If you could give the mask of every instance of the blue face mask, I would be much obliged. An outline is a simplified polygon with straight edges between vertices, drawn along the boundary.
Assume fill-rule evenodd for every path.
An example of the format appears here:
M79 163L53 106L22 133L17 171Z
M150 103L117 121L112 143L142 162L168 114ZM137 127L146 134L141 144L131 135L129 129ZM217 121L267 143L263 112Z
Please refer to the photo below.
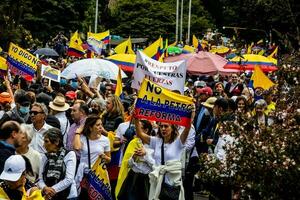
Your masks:
M21 114L25 115L29 113L30 109L28 105L28 107L22 106L20 106L19 110Z
M65 79L61 79L60 82L61 85L63 86L67 84L67 80Z
M76 82L71 82L71 84L70 84L72 88L77 89L78 87L78 83Z

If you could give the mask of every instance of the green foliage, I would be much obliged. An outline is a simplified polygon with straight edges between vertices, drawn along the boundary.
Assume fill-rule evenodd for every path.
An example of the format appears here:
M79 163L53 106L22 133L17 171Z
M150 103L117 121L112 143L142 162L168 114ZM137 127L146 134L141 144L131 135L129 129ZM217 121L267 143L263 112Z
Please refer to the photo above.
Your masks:
M112 10L112 19L113 21L110 25L111 30L116 33L124 37L131 35L133 37L146 37L150 38L150 41L157 39L160 35L166 38L167 37L170 41L174 40L175 36L176 10L176 0L158 1L143 0L139 1L120 0ZM203 7L199 1L193 1L192 11L191 30L192 33L199 34L205 29L213 26L207 12L205 12ZM187 32L188 10L187 2L185 2L184 10L183 29L183 33L186 34Z

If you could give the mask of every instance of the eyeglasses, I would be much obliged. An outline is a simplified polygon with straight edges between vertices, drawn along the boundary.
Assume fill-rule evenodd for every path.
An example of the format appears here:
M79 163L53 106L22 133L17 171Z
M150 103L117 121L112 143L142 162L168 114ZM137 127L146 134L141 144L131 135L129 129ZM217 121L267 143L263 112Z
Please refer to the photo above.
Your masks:
M29 112L31 116L32 114L35 115L42 113L44 112L35 111L31 111Z

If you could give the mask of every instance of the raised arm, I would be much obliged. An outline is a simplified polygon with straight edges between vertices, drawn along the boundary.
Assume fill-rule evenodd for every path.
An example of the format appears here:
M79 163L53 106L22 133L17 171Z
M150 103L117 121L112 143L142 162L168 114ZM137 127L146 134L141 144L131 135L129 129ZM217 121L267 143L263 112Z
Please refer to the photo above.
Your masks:
M142 143L149 144L150 144L150 136L148 135L143 132L140 124L140 120L135 118L134 119L133 118L136 129L136 133L139 138L144 142Z
M185 128L180 136L180 141L181 139L182 144L185 144L187 138L189 134L191 128L192 122L193 119L191 119L191 123L187 126ZM194 118L195 114L195 104L192 109L191 118L193 118Z

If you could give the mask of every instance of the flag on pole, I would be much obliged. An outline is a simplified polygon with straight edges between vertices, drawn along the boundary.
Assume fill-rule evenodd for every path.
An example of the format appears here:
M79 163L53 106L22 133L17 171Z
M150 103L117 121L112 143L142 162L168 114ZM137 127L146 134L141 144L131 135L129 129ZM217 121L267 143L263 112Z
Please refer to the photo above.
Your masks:
M82 43L83 43L78 33L78 31L76 31L72 36L70 40L70 43L67 53L68 56L83 57L85 53L85 51L83 47L82 48Z
M199 50L197 51L203 51L202 45L201 44L198 39L197 39L195 35L193 35L192 41L194 49L195 48Z
M273 58L277 56L278 50L278 45L273 52L267 57L269 58Z
M264 89L264 90L268 90L270 88L275 85L264 73L260 68L259 66L255 66L254 69L254 71L251 77L251 81L253 82L253 87L256 88L260 87Z
M121 68L119 67L118 75L117 79L117 83L115 93L116 97L117 95L119 98L122 93L122 81L121 72Z
M116 49L114 49L117 54L135 54L135 53L132 48L131 38L129 37L127 40L121 43L117 46L114 48Z
M254 42L252 42L251 45L248 46L247 50L247 54L251 54L252 52L252 48L254 44Z
M149 57L156 60L159 60L161 56L163 53L163 40L160 36L159 39L154 42L143 50L144 53Z

